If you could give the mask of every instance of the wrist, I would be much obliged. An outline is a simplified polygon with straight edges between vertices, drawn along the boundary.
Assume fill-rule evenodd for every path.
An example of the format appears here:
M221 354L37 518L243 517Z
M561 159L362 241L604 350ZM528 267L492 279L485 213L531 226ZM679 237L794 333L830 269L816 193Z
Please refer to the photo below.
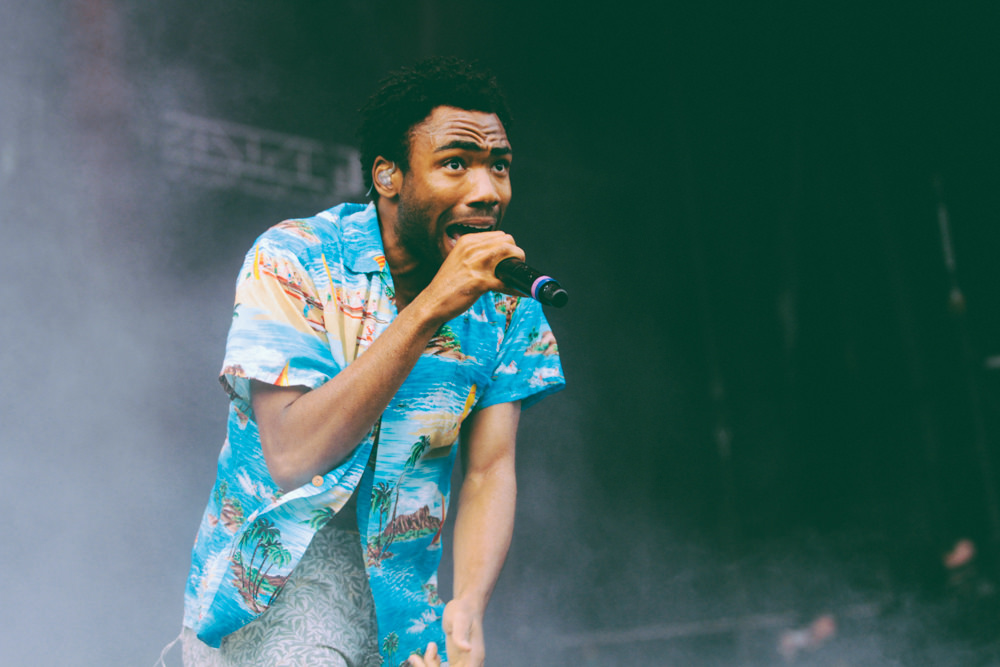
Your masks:
M487 600L484 595L469 593L457 593L449 604L460 609L466 614L477 618L481 620L484 617L487 604Z
M412 317L415 325L421 333L431 337L448 321L452 318L438 306L424 290L400 313L401 317L405 313Z

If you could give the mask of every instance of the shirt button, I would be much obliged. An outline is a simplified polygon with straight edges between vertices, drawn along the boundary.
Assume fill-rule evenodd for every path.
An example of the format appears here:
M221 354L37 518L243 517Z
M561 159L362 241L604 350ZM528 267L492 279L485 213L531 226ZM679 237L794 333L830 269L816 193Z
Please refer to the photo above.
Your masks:
M323 486L324 480L323 476L317 475L312 478L312 484L317 487Z

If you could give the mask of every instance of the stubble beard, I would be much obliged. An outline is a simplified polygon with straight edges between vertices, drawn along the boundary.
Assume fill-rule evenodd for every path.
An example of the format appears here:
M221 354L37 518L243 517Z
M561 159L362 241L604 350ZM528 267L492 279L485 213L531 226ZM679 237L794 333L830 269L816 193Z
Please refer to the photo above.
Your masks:
M417 273L429 283L443 262L443 257L437 233L437 226L432 219L427 206L413 201L406 197L401 197L397 211L396 237L399 243L417 264Z

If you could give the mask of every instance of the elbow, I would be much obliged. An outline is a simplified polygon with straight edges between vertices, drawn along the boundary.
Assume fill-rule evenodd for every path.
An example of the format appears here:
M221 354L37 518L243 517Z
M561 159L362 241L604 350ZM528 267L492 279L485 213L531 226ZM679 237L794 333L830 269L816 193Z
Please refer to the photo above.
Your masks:
M324 475L345 460L347 454L339 450L333 455L319 448L315 442L304 443L297 441L298 446L290 447L289 442L261 433L261 447L269 474L276 485L284 492L296 489L314 480L317 475Z
M272 440L261 436L261 447L267 468L273 482L285 493L301 486L306 482L308 477L288 454L289 453Z
M467 471L463 484L463 488L472 491L482 490L491 493L497 493L512 500L516 499L517 491L517 484L516 475L513 465L494 465L483 469Z

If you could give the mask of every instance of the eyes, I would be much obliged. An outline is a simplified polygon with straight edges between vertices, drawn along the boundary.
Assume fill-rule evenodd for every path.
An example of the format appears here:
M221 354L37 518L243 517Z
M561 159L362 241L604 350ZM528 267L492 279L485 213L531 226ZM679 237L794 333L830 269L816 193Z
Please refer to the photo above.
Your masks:
M441 165L446 171L461 172L469 168L466 160L460 157L450 157L442 161ZM499 175L505 175L509 173L511 162L508 158L498 158L490 164L491 171Z

